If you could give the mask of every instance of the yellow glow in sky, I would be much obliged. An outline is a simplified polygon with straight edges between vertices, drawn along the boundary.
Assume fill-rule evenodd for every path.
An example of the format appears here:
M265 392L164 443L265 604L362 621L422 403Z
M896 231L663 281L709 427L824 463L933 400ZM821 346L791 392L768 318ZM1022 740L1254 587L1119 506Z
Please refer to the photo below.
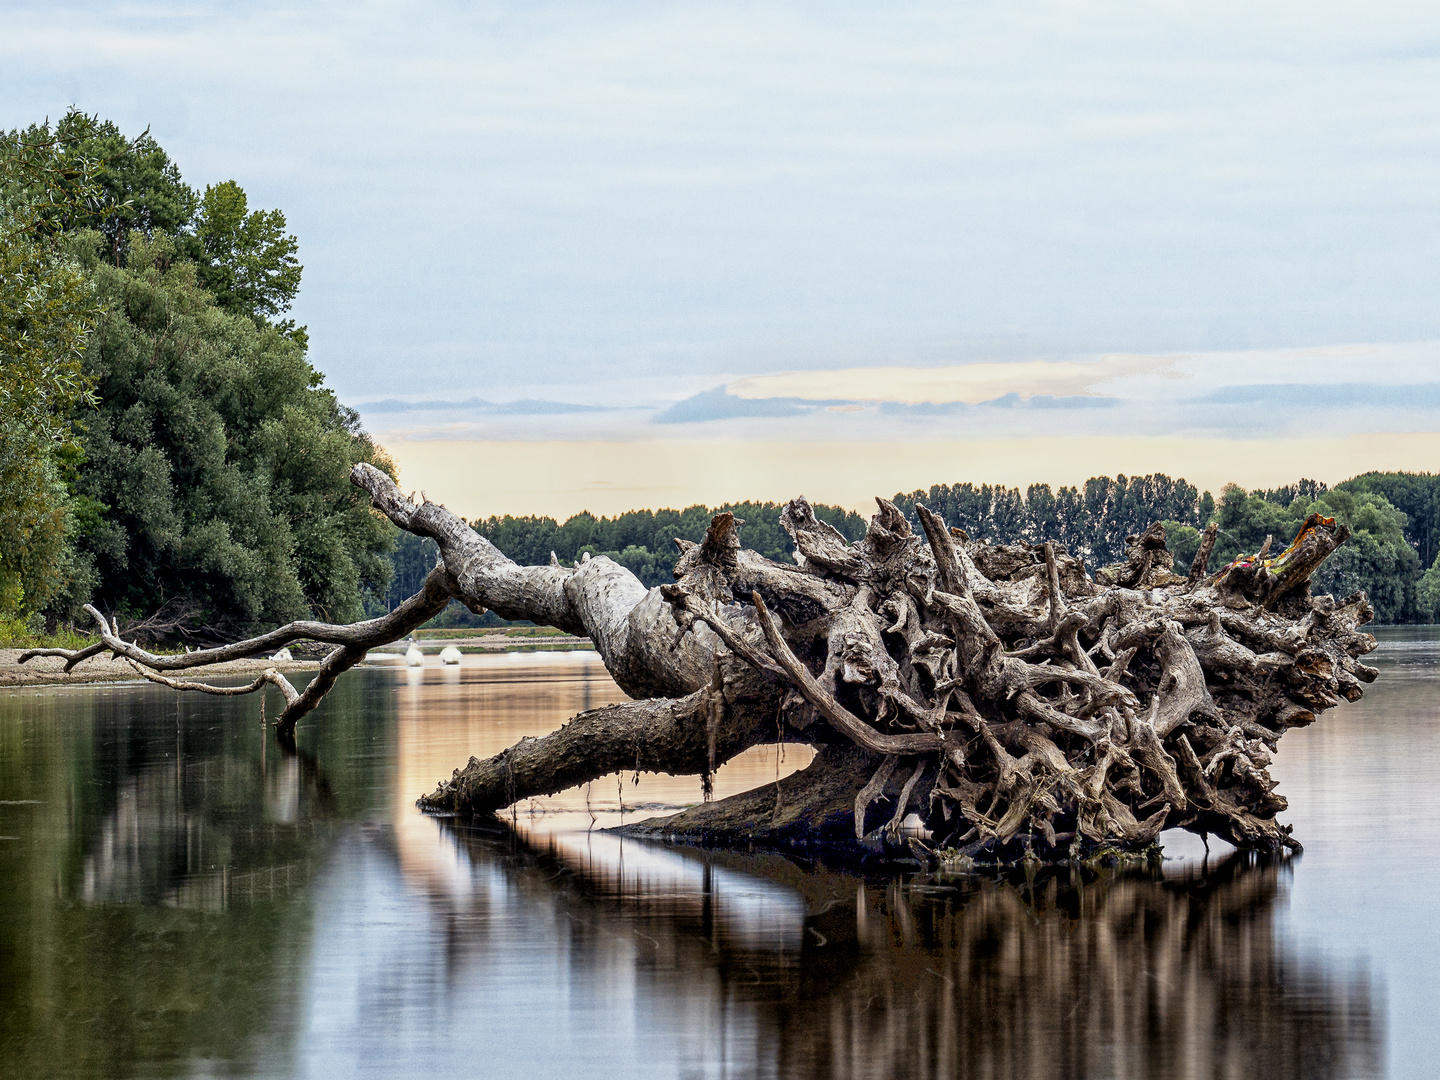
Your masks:
M386 446L400 466L400 483L405 492L418 491L470 519L498 514L549 515L561 520L584 509L605 517L633 509L714 505L747 499L782 501L798 495L870 514L874 496L925 488L938 483L1079 484L1090 476L1160 472L1185 479L1216 494L1230 480L1249 488L1280 486L1305 476L1332 484L1369 470L1434 471L1440 464L1440 433L1380 434L1323 439L1234 439L1165 437L1046 437L914 443L806 443L657 440L626 442L393 441Z
M1036 394L1067 396L1095 394L1097 386L1111 379L1148 374L1172 375L1178 357L1112 354L1093 362L1057 361L1033 361L1009 363L978 363L944 367L862 367L833 370L804 371L746 377L729 384L728 392L743 399L792 398L807 400L841 399L911 404L982 403L1015 393L1025 398Z

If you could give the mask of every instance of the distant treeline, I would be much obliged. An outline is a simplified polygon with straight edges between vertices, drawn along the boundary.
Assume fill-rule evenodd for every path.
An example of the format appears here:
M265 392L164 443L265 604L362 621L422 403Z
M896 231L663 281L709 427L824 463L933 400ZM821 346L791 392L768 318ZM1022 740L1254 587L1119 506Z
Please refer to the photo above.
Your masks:
M1032 485L1025 490L1001 486L943 485L897 497L895 501L913 520L916 501L924 503L975 538L1000 543L1057 541L1093 568L1122 559L1126 540L1157 520L1166 523L1168 544L1179 565L1188 566L1198 549L1199 532L1213 519L1220 529L1210 568L1215 569L1242 553L1255 553L1271 535L1276 553L1289 543L1308 514L1314 511L1350 524L1354 535L1316 574L1315 589L1342 596L1363 588L1374 604L1379 622L1434 622L1440 614L1440 567L1435 566L1440 535L1440 476L1410 473L1366 473L1331 488L1308 479L1276 489L1248 491L1234 484L1225 487L1218 501L1187 483L1161 474L1092 478L1079 487Z
M1022 493L1019 488L974 484L940 485L894 498L918 532L915 504L922 503L942 517L950 526L963 528L972 538L1001 543L1054 541L1093 566L1123 559L1125 537L1137 535L1157 519L1202 528L1215 511L1215 499L1182 479L1174 480L1162 474L1130 478L1123 475L1094 477L1079 487L1062 487L1055 491L1047 484L1032 484Z
M1033 484L1025 489L965 483L896 495L894 501L915 523L915 504L923 503L975 538L997 543L1057 541L1094 568L1123 558L1125 539L1162 520L1178 565L1188 566L1198 547L1200 531L1213 519L1221 530L1210 565L1214 569L1242 553L1254 553L1270 535L1277 553L1293 538L1308 513L1318 512L1350 524L1354 536L1317 574L1316 589L1343 595L1362 589L1370 596L1380 622L1434 622L1440 612L1440 476L1414 473L1366 473L1331 488L1308 479L1276 489L1249 491L1229 484L1217 499L1183 480L1164 475L1096 477L1075 488ZM560 524L550 517L490 517L471 524L510 557L524 564L547 563L552 552L569 564L586 554L606 555L632 570L649 587L670 581L677 556L673 537L699 541L714 514L728 509L744 520L742 543L773 560L790 561L793 547L778 523L781 503L741 503L712 509L696 505L682 511L635 511L606 519L583 513ZM434 543L403 534L397 549L389 602L393 605L416 592L435 559ZM866 518L836 507L816 506L816 513L853 541L865 535ZM447 612L441 622L473 622L468 612Z

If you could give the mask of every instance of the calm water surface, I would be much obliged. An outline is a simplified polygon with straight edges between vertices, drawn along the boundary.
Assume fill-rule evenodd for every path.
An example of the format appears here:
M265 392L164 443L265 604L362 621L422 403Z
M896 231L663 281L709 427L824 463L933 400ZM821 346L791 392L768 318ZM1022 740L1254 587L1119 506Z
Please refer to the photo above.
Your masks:
M413 799L466 759L552 729L576 711L623 698L591 652L467 658L461 670L374 668L350 672L301 731L299 752L284 752L262 724L256 699L187 698L150 685L18 690L0 698L0 1075L22 1077L236 1076L733 1077L1432 1077L1440 1074L1440 631L1382 631L1381 677L1365 698L1284 739L1275 769L1306 855L1272 866L1168 835L1166 868L1146 878L1046 876L1030 882L907 877L869 879L781 859L661 848L604 834L604 827L676 809L699 799L699 779L612 777L480 827L420 816ZM810 755L761 747L721 770L718 795L783 781Z

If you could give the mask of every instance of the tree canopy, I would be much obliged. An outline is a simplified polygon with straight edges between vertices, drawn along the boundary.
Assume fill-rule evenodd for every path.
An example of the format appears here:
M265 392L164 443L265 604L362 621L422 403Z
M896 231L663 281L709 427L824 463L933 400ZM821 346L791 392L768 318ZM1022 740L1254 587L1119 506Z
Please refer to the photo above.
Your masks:
M92 400L82 357L99 308L90 283L65 243L65 222L80 220L97 195L97 163L74 152L84 126L75 123L67 135L45 125L0 134L0 507L0 619L35 610L51 599L69 577L67 535L73 526L63 468L78 457L71 425L72 411Z
M93 187L89 197L89 212L69 227L87 227L98 231L97 253L102 260L116 266L125 265L132 232L148 237L158 232L177 238L191 257L197 253L194 237L189 232L195 217L198 196L183 180L179 168L147 130L131 140L111 121L102 121L72 110L57 124L56 131L61 144L62 162L94 162Z
M299 246L295 236L286 234L286 220L281 210L249 211L246 193L232 180L208 187L200 201L195 230L204 254L197 264L198 277L222 311L273 319L288 310L298 291L303 269L295 256Z
M229 630L317 614L342 620L361 617L361 591L383 587L392 533L348 483L349 468L356 460L386 462L359 427L357 417L322 387L301 346L274 327L225 311L199 281L194 263L175 259L168 238L135 239L125 268L96 263L90 269L106 309L86 359L102 404L87 420L83 441L87 462L79 477L78 490L106 510L80 540L80 548L97 566L100 583L94 594L104 607L140 614L170 607L189 608L204 625Z
M72 617L85 601L133 618L165 612L183 630L227 635L295 617L360 618L367 598L385 595L394 531L347 482L350 466L359 460L394 469L306 358L305 330L279 319L297 296L302 270L282 211L251 209L243 188L231 179L196 192L148 131L130 140L114 125L71 112L53 130L43 125L4 137L3 220L6 230L0 336L6 373L0 452L25 433L32 451L25 470L5 474L45 512L18 517L7 510L28 504L14 491L6 501L5 529L23 533L24 544L0 544L0 588L14 610Z

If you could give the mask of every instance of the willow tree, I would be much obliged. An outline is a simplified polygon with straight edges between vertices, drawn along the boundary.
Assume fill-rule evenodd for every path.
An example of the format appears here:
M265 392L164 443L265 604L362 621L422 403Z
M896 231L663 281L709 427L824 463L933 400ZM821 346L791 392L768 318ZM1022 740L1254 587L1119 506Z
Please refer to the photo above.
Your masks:
M559 730L458 768L420 802L435 812L484 813L626 769L699 775L707 792L715 768L752 745L781 738L817 747L814 762L783 785L704 803L647 827L650 832L722 843L888 843L927 857L1059 861L1107 848L1142 850L1166 827L1217 834L1244 848L1299 847L1276 816L1287 804L1266 770L1281 735L1345 699L1355 700L1378 672L1359 661L1377 642L1359 628L1374 615L1365 596L1311 596L1310 577L1348 535L1347 527L1313 515L1283 552L1260 551L1207 572L1217 530L1210 526L1188 574L1176 573L1160 524L1129 541L1126 561L1087 575L1081 562L1055 545L992 545L969 537L919 505L923 536L885 499L862 539L850 544L798 498L787 505L782 520L795 545L794 563L769 561L740 546L740 522L722 512L699 544L681 541L675 583L647 590L629 571L603 556L571 565L519 566L441 505L407 500L387 475L362 462L350 478L396 526L435 541L441 556L419 592L383 618L349 625L298 622L235 644L178 656L156 656L126 641L92 608L101 639L66 662L104 651L129 659L146 678L180 689L242 694L274 684L286 697L278 725L288 733L365 650L401 638L455 600L589 637L629 702L581 713ZM332 646L303 694L273 669L243 687L217 688L172 677L182 669L271 651L303 638ZM901 830L911 812L923 821L922 839Z

